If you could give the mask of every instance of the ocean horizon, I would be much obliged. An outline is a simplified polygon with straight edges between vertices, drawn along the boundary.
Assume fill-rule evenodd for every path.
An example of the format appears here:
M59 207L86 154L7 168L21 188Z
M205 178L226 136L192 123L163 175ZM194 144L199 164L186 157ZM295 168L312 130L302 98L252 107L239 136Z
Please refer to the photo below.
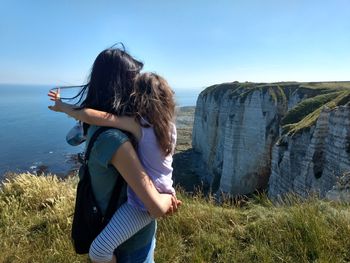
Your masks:
M82 152L84 148L84 144L77 146L72 146L67 143L65 139L66 134L74 125L76 121L64 114L51 111L47 107L53 103L47 97L48 91L54 87L46 85L0 84L0 179L8 172L20 173L25 172L37 173L39 172L52 173L64 176L76 167L76 159L77 153ZM195 106L197 98L202 89L196 88L188 89L174 89L175 93L176 104L180 107L191 106ZM71 97L77 93L78 89L66 89L62 91L62 97Z

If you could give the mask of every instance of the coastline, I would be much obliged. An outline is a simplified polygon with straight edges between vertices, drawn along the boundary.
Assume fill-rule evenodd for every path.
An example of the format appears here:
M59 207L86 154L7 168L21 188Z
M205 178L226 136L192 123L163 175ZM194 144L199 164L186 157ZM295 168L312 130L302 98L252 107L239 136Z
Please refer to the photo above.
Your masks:
M179 187L188 193L203 192L207 192L207 187L205 183L201 181L196 171L199 170L197 166L200 162L196 161L199 156L194 151L192 148L192 134L195 110L195 106L190 106L186 107L179 107L177 114L177 119L176 123L177 127L177 141L176 146L175 153L173 157L173 167L174 169L173 174L174 186Z
M51 104L47 96L47 91L53 86L39 85L8 85L0 84L1 94L0 102L1 110L0 116L2 128L0 132L0 181L6 173L30 173L34 174L51 173L56 174L61 177L66 176L75 165L76 154L84 150L84 145L72 146L66 143L65 137L67 133L75 124L75 120L65 115L50 111L47 107ZM196 105L197 98L200 91L195 88L174 89L176 106L187 108L188 105ZM75 90L71 90L71 94L66 94L65 96L75 95Z
M186 158L186 154L183 153L191 148L192 132L193 123L194 119L195 106L186 106L182 107L176 107L176 123L178 136L175 156L174 157L174 165L176 165L176 168L174 172L174 177L178 174L177 170L181 170L182 161L180 166L179 163L178 158ZM47 163L42 163L34 167L28 167L27 171L18 171L18 168L16 167L9 171L7 171L0 175L0 181L14 174L21 173L30 173L38 175L47 174L56 174L60 178L65 178L74 175L80 167L80 163L78 161L78 154L74 153L68 154L66 159L62 166L69 166L67 172L62 173L58 173L51 171L56 167L50 167Z

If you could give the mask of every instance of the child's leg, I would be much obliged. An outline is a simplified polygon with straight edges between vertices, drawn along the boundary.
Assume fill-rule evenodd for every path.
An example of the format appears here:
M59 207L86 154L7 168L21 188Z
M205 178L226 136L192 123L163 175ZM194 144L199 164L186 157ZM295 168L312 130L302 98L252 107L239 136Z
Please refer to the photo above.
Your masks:
M107 262L111 260L113 255L114 250L121 244L139 231L153 220L147 212L125 203L117 210L108 224L101 233L97 236L93 242L90 247L89 256L92 261L101 262Z

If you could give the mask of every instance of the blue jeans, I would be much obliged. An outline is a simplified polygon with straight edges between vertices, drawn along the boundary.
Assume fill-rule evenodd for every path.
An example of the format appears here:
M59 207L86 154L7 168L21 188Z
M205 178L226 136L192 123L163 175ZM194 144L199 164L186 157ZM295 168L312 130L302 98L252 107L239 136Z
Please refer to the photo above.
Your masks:
M154 263L154 252L156 244L156 240L155 236L154 236L151 242L145 246L137 250L130 252L124 252L120 251L117 255L117 262L120 263Z

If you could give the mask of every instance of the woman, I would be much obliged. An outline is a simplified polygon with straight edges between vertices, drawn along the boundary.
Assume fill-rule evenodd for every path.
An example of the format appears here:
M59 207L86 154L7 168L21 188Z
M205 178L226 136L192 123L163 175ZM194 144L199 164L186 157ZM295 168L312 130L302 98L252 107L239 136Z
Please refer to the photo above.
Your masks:
M166 194L159 194L152 182L144 170L127 135L118 130L113 129L106 131L99 136L91 152L89 164L89 169L94 193L102 212L105 212L114 184L118 176L122 175L128 184L143 202L150 214L155 218L161 216L170 211L177 208L177 200L172 195ZM142 68L143 64L134 59L123 50L115 48L111 48L103 51L98 55L93 65L89 81L78 95L81 99L85 96L80 108L90 108L106 112L120 116L131 116L135 111L134 106L128 102L134 86L134 80ZM153 253L155 245L155 239L156 225L154 220L131 238L117 248L117 254L118 262L153 262ZM88 128L87 137L88 142L92 134L97 130L98 126L92 126ZM121 196L121 202L125 202L126 197L125 192ZM53 106L49 108L55 110Z
M137 153L143 167L157 189L161 193L166 193L175 195L175 190L173 186L172 173L173 169L172 164L176 141L176 127L174 121L175 108L174 93L165 79L154 73L141 73L137 78L134 85L134 91L131 96L130 99L137 112L132 116L119 116L97 110L86 108L78 110L75 105L62 102L59 98L59 92L52 91L48 94L51 99L55 101L55 110L66 114L84 123L91 125L113 127L130 133L137 141ZM112 259L114 250L144 227L154 220L145 207L142 202L128 186L128 201L121 205L110 220L111 224L103 230L93 242L90 247L89 256L91 260L98 262L107 262ZM81 128L76 135L72 137L73 141L79 141ZM123 228L117 227L122 225ZM110 235L111 231L114 235Z

